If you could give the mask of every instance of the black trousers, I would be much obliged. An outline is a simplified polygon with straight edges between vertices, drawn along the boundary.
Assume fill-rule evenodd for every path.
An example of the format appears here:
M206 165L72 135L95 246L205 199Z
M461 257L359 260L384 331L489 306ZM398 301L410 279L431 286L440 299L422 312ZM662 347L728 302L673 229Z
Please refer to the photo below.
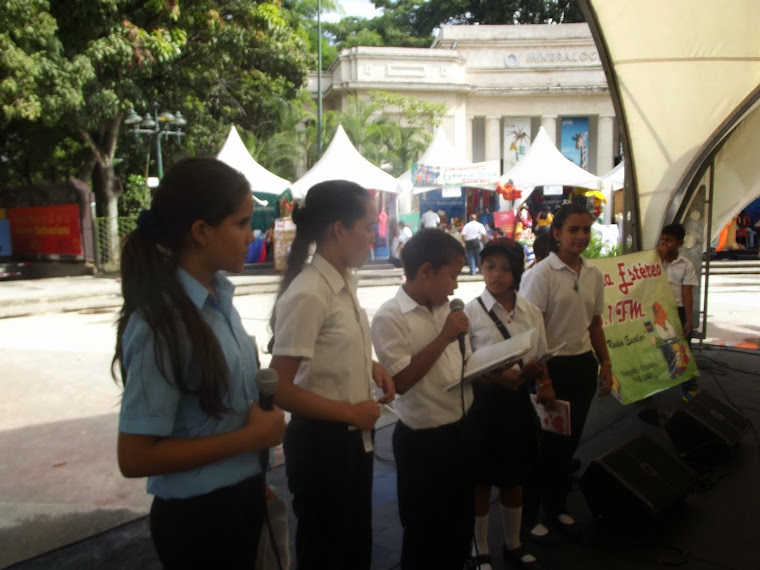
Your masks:
M265 514L265 481L263 475L257 475L234 485L216 490L206 494L185 499L163 499L155 497L151 506L150 519L151 536L162 564L168 570L178 570L218 568L248 570L254 568L258 545Z
M369 570L371 561L372 539L372 498L373 454L364 451L361 431L348 429L347 424L315 420L293 416L286 430L284 441L284 449L289 488L293 495L293 508L298 520L296 536L296 569L301 570Z
M474 521L474 479L470 456L469 435L466 421L430 429L413 430L398 420L393 435L393 447L397 470L398 505L403 531L401 566L402 570L461 570L469 557Z
M598 362L591 351L580 355L553 357L547 364L555 393L557 398L570 402L571 427L572 435L568 437L541 430L538 469L536 476L529 479L524 489L524 525L527 530L533 527L538 520L539 505L543 505L544 512L549 522L565 510L566 499L571 487L571 474L569 470L571 459L577 449L593 398L597 390L598 382Z

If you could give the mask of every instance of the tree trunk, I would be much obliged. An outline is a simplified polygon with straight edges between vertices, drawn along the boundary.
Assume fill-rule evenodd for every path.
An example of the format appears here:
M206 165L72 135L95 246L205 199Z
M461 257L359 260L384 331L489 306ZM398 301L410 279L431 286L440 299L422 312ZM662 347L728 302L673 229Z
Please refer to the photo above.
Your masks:
M102 120L100 126L97 142L83 129L81 133L83 138L90 148L95 159L92 177L98 215L106 219L106 226L105 231L100 232L100 266L113 270L118 269L120 257L120 247L121 243L118 225L118 206L117 195L118 189L113 166L116 147L116 142L122 115L119 115L109 120Z
M106 267L113 269L118 268L120 249L120 238L118 228L118 203L115 188L113 167L104 168L97 164L93 170L93 189L96 196L98 216L105 219L106 226L100 229L99 235L100 261L101 268Z

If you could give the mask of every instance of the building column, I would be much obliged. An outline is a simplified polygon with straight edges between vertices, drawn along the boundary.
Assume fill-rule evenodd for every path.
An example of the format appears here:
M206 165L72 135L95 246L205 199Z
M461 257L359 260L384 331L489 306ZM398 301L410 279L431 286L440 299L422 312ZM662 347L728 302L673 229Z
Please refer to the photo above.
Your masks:
M473 162L473 123L474 117L468 116L466 119L466 125L465 148L465 160L469 162Z
M599 115L597 123L596 162L598 175L603 175L613 168L614 156L614 116L600 116ZM604 224L607 225L613 223L612 216L613 209L612 204L612 191L603 209L604 219Z
M546 133L554 146L558 146L557 139L557 121L558 117L555 115L545 115L541 117L541 126L545 129Z
M500 130L501 124L501 116L487 116L485 120L485 160L487 161L500 159L501 143L501 134Z

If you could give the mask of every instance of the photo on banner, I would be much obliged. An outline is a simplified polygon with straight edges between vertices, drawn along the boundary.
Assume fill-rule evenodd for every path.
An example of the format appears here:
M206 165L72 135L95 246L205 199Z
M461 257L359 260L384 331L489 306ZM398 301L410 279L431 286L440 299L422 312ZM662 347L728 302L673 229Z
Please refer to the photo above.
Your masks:
M504 119L503 142L503 172L507 172L511 169L526 155L531 144L531 118L512 118L508 117Z
M590 143L589 130L589 121L588 117L563 117L561 121L561 154L585 170L589 170Z
M622 404L629 404L689 380L699 374L694 358L684 336L672 291L656 249L623 256L593 259L593 263L604 275L604 307L602 318L613 374L613 394Z

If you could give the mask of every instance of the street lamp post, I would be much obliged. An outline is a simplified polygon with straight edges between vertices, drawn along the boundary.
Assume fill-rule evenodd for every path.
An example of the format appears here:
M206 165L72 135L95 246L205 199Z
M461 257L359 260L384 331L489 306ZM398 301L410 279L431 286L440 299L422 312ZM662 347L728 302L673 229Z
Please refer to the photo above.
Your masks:
M165 111L158 113L159 104L155 102L152 105L153 116L147 112L143 118L132 109L131 109L123 123L129 127L134 134L142 134L150 136L155 136L156 140L157 160L157 167L159 179L163 177L163 166L161 144L161 138L173 136L180 140L185 133L181 130L188 124L186 120L178 110L175 114Z

